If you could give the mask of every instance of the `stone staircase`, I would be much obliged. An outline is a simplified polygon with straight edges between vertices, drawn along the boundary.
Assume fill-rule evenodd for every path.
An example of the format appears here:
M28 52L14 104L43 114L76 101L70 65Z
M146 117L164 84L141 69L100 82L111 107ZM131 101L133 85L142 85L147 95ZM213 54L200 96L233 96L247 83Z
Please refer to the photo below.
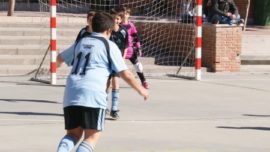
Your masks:
M12 17L0 16L0 75L24 75L34 73L38 67L49 45L49 17ZM270 49L269 45L270 39L270 28L254 27L250 27L243 33L242 54L241 56L242 60L242 65L247 65L248 69L243 66L242 71L248 71L251 67L248 65L263 65L263 68L257 66L252 70L261 69L258 71L267 71L270 66ZM66 17L59 17L57 22L58 26L57 32L58 44L58 51L62 51L70 45L74 40L78 32L85 24L85 18L83 17L70 18ZM174 73L178 70L178 66L158 66L154 64L154 58L141 58L140 60L143 62L145 74L150 76L157 75L162 75L170 73ZM69 70L66 66L59 68L59 74L67 74ZM44 66L49 66L49 56L47 56L45 61ZM133 69L128 61L127 63L131 69Z
M49 45L50 33L48 17L12 17L0 16L0 75L23 75L31 73L35 71L38 67ZM68 47L74 40L77 33L84 24L83 19L79 18L72 22L64 18L59 21L59 27L64 27L58 29L58 51L61 51ZM44 64L49 66L49 57L46 57L46 60Z
M270 28L264 27L249 27L244 33L243 31L242 44L242 48L241 61L242 65L270 65Z
M38 67L49 45L49 19L44 17L12 17L0 16L0 75L4 76L11 75L22 75L33 74ZM78 31L85 25L85 18L81 17L72 18L64 17L59 17L57 22L58 26L57 32L58 46L58 51L62 51L75 41L74 40L77 35ZM158 66L154 64L154 58L142 58L140 59L144 66L144 70L147 75L163 75L167 73L174 73L178 70L178 66ZM64 75L69 72L69 67L64 66L60 68L58 73ZM49 68L49 55L47 55L43 67ZM127 62L131 70L131 64Z
M270 36L269 38L270 32L270 28L264 27L259 27L253 26L255 27L248 27L246 31L244 33L243 31L242 42L241 67L241 71L243 72L256 73L270 73Z

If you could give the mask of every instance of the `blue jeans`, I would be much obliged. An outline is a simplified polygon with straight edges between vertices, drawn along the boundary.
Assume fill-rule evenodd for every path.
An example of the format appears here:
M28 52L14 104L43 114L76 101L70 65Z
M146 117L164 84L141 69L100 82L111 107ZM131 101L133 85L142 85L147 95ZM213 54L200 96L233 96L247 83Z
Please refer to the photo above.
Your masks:
M240 18L239 14L236 19L231 19L230 17L216 14L217 15L212 16L212 18L210 20L211 23L216 24L230 24L228 25L237 24L239 22Z

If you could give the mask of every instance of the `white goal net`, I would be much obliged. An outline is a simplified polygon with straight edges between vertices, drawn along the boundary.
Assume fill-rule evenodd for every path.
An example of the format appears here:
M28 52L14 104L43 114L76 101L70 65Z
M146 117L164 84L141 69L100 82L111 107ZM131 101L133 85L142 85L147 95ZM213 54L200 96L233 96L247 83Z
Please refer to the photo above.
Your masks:
M168 75L176 75L181 77L194 78L195 76L195 43L196 35L195 14L196 0L57 0L57 49L61 52L66 46L66 48L73 43L80 29L86 25L86 15L88 11L100 11L100 10L109 12L110 9L123 6L131 8L131 19L135 24L139 33L141 45L143 53L141 60L144 66L144 71L146 76L152 76L165 74ZM40 8L40 12L46 14L43 16L49 18L50 4L50 0L39 0Z

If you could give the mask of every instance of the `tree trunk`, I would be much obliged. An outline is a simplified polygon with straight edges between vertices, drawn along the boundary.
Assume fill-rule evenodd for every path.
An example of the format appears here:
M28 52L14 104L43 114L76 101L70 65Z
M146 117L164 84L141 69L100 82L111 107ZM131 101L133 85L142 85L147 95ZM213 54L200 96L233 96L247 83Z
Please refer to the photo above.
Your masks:
M250 2L251 4L250 0L247 0L246 14L245 19L244 26L244 30L246 30L246 28L248 20L249 13L250 7Z
M9 0L8 5L8 12L7 16L13 16L15 7L15 0Z

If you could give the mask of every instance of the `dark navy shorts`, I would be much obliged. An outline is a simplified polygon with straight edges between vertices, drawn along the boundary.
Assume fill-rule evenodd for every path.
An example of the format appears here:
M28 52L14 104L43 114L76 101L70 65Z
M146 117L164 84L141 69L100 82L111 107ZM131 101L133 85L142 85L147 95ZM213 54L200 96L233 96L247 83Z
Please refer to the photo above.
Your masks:
M86 107L80 106L69 106L64 108L64 109L65 129L67 130L74 129L78 127L80 127L84 129L89 129L100 130L100 131L104 129L105 117L105 109L97 108Z

